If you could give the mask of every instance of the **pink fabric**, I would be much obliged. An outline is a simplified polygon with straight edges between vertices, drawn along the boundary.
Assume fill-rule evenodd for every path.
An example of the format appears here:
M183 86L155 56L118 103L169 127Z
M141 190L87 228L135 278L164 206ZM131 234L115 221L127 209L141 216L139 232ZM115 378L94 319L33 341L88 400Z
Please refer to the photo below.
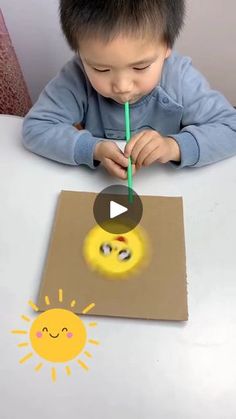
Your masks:
M0 114L8 114L21 116L25 116L32 104L24 79L20 66L18 61L8 32L6 27L2 13L0 8Z

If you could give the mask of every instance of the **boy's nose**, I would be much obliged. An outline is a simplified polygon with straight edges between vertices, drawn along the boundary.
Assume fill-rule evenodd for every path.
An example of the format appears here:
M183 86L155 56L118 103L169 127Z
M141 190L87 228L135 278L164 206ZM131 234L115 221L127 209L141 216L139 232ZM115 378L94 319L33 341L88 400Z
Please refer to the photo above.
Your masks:
M112 89L113 87L113 91L115 94L124 95L128 95L132 90L132 82L127 80L118 80L120 81L113 82Z

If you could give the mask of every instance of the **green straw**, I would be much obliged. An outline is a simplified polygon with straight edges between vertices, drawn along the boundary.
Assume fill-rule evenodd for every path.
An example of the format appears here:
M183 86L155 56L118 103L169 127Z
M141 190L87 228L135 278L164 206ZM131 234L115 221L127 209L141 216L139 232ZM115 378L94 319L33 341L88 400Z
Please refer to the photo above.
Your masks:
M129 156L128 161L127 175L128 183L128 192L129 202L132 203L133 201L133 189L132 168L132 164L131 159ZM129 103L127 102L125 102L125 123L126 139L126 143L128 144L130 140L131 136L130 127L130 118Z

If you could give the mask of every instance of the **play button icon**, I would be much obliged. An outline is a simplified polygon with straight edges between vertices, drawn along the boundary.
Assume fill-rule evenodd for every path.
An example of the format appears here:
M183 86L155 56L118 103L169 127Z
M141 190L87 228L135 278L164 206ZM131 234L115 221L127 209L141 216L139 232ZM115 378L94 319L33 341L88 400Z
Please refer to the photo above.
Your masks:
M128 208L121 205L116 202L112 201L110 201L110 218L112 219L128 211Z
M111 233L118 234L122 234L134 229L141 220L143 208L141 200L134 190L129 189L128 187L121 185L113 185L102 190L95 199L93 210L96 222L105 230Z

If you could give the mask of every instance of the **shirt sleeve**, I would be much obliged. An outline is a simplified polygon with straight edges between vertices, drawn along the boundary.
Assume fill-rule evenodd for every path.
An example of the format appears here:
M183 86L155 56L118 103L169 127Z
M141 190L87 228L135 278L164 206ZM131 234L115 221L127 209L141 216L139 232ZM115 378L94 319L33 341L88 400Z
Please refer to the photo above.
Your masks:
M86 164L92 169L97 166L93 159L93 153L95 145L103 139L94 137L89 131L84 129L79 130L73 126L77 123L83 123L86 113L88 101L87 83L84 74L75 59L70 61L54 79L45 87L38 100L26 116L23 123L23 143L26 148L35 153L45 157L65 164L74 165Z
M181 131L177 134L171 136L176 140L179 145L181 154L181 162L177 167L191 166L198 167L210 164L232 156L236 154L236 111L230 104L222 94L210 88L208 82L189 62L183 75L182 82L182 99L183 111Z

